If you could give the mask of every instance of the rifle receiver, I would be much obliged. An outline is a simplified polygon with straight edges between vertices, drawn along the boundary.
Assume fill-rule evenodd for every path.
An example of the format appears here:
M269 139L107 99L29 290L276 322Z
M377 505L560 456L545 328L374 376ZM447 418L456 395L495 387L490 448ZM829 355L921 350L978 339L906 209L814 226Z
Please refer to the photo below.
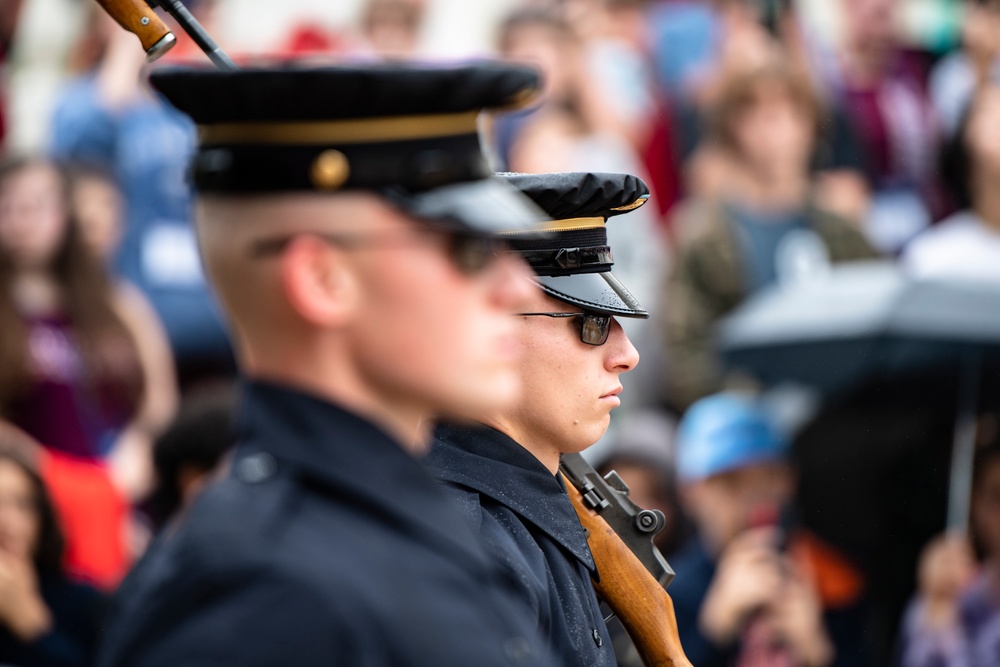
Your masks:
M612 471L604 479L580 454L564 454L561 459L560 469L564 476L580 493L586 506L601 516L635 555L643 565L665 589L674 577L674 572L653 542L653 537L665 527L666 521L662 511L655 509L642 509L628 497L629 488L616 472Z

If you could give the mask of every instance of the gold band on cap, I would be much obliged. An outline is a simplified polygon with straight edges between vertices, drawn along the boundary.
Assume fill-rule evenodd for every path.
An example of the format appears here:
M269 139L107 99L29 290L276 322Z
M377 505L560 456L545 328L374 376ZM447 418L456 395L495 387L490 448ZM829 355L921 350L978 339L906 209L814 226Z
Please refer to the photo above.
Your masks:
M547 221L543 223L542 229L546 231L561 231L578 230L600 228L606 226L606 220L602 217L579 217L567 219Z
M344 144L426 139L473 134L477 132L478 111L460 113L308 122L246 122L203 125L198 128L201 144L297 144L304 145L330 143Z
M551 220L541 223L540 231L569 231L601 228L606 226L606 220L602 217L579 217L559 220ZM525 230L507 231L498 233L501 236L517 236L525 233Z

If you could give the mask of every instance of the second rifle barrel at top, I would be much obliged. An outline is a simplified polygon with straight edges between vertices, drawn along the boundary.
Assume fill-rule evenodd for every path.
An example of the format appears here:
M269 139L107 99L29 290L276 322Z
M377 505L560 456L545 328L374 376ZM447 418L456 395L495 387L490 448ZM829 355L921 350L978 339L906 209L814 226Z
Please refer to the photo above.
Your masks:
M234 70L238 69L234 62L225 54L186 7L178 0L158 0L158 4L173 17L220 70Z

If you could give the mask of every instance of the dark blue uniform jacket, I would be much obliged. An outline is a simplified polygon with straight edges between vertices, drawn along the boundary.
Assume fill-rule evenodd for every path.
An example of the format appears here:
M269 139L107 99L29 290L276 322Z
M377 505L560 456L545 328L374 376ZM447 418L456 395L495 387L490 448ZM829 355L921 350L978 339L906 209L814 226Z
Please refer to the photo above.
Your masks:
M239 442L229 478L206 491L174 533L161 537L123 585L118 606L101 653L99 665L137 667L224 665L268 665L378 667L474 667L555 664L509 580L486 554L458 509L416 460L375 426L318 398L274 385L250 383L237 418Z
M467 515L481 534L487 547L520 582L523 597L530 602L535 619L559 656L569 665L593 667L613 666L617 663L591 580L596 568L582 526L561 482L530 453L505 434L487 427L439 427L432 451L427 460L433 471L460 501Z

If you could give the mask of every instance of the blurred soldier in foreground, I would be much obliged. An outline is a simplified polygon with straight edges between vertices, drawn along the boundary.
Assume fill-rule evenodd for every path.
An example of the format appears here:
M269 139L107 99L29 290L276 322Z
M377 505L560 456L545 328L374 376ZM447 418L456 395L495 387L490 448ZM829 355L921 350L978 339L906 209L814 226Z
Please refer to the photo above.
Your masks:
M561 454L580 452L596 442L605 432L622 388L618 377L635 366L639 356L615 317L647 317L647 313L610 271L613 261L605 227L607 218L644 205L650 191L638 177L618 174L565 173L506 177L556 219L549 225L556 233L542 240L507 235L511 245L534 267L539 290L519 319L518 336L525 349L518 368L523 386L521 398L513 408L484 410L476 416L481 425L441 427L428 461L465 509L489 548L521 584L523 597L531 602L534 622L541 627L567 665L614 666L617 662L590 577L596 570L587 535L557 473Z
M493 231L536 225L544 216L511 187L489 176L476 132L477 111L524 102L539 85L531 70L485 64L448 70L397 66L214 71L170 70L154 73L151 83L199 125L201 144L192 173L199 191L198 237L206 268L232 326L245 385L237 417L238 440L230 476L198 498L184 522L165 531L126 583L103 649L101 665L349 665L353 667L555 665L512 590L450 501L415 458L427 448L429 417L475 415L509 406L519 393L514 317L531 293L528 268L510 253L499 252Z

